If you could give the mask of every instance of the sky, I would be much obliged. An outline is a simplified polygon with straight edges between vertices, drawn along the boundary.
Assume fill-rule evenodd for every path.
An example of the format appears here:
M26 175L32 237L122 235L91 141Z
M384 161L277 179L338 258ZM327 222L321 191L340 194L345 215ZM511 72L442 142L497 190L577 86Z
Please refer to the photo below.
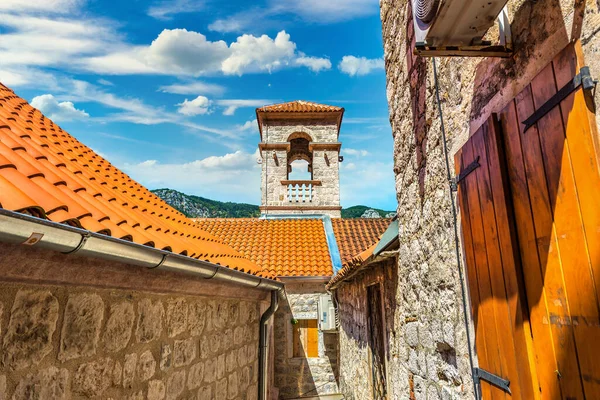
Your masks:
M392 159L393 143L388 117L378 0L170 0L118 0L0 0L0 80L71 134L150 189L169 188L217 200L258 204L260 200L260 171L257 148L259 137L255 109L263 105L295 100L304 100L345 107L345 113L340 135L344 159L340 172L342 206L347 207L360 204L391 210L396 209Z

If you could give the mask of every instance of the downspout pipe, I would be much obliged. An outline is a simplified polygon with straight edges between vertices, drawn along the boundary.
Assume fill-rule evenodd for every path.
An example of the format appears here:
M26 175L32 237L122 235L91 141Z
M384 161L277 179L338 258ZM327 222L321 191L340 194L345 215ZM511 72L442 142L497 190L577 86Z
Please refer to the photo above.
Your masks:
M258 400L267 400L267 366L268 330L268 323L278 309L279 301L279 290L273 290L271 293L271 301L270 306L261 316L259 332L259 357L258 386Z
M78 255L96 258L154 269L183 273L196 277L231 283L263 290L277 291L283 289L284 283L253 275L201 260L165 251L73 227L55 222L0 208L0 241L56 251L69 255Z

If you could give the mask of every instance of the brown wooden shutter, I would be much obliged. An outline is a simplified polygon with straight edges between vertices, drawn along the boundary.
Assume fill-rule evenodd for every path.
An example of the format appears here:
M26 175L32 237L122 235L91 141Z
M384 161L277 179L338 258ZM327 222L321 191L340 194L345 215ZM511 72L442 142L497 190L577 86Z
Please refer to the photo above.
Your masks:
M532 399L536 398L530 366L531 342L527 320L523 316L523 306L519 292L520 267L515 240L512 211L500 131L494 115L473 135L455 157L456 172L458 176L474 162L478 162L480 166L464 177L459 184L458 196L459 200L468 285L475 328L475 344L480 368L510 381L512 396L482 380L481 388L484 399Z

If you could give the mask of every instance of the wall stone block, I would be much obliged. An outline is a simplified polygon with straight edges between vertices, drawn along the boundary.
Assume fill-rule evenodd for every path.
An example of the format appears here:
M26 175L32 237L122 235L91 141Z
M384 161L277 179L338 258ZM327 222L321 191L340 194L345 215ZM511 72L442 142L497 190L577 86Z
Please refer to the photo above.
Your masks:
M167 301L167 329L169 337L174 337L186 331L187 330L188 316L188 305L184 298L179 298Z
M151 380L148 384L148 391L147 400L163 400L166 395L166 388L164 382L160 380Z
M239 385L237 372L232 372L228 377L228 399L235 399L238 394L238 385Z
M122 365L119 361L115 361L115 363L113 371L113 379L112 384L117 387L121 385L123 369Z
M139 381L144 382L153 377L156 370L156 362L154 356L150 350L146 350L140 355L139 360L137 366L137 374Z
M138 304L138 310L139 314L136 334L138 342L149 342L158 339L161 335L163 326L164 312L164 307L160 301L153 302L149 299L142 299Z
M6 375L0 375L0 400L6 400L7 398L6 390L7 388L7 384Z
M215 387L215 398L218 399L223 399L223 400L227 399L228 393L228 382L227 378L224 378L217 381Z
M173 363L175 367L178 367L188 365L196 358L197 350L197 342L195 338L191 338L187 339L181 340L176 340L174 344Z
M225 377L225 370L226 372L225 363L225 356L226 355L222 354L218 356L217 361L217 369L216 367L217 372L216 376L218 380L224 377Z
M7 330L3 343L3 361L5 366L14 370L24 369L38 364L52 349L52 339L56 326L59 308L58 300L48 291L30 291L20 290L15 297Z
M78 367L73 380L73 392L89 397L98 396L100 395L109 388L112 382L114 362L109 358L103 358L98 360L82 364Z
M135 319L133 304L124 300L123 302L113 304L111 307L104 334L103 339L105 349L109 352L116 352L125 348L130 341L133 326Z
M78 294L69 296L65 311L61 339L61 343L58 358L63 361L86 356L90 356L95 354L100 335L101 326L104 314L104 301L96 294Z
M204 380L204 366L205 366L204 362L198 362L190 367L188 377L188 384L187 382L188 389L192 390L200 387Z
M28 400L32 399L47 400L59 400L68 399L69 383L69 372L65 369L60 369L55 367L51 367L35 373L28 374L20 380L13 395L13 400ZM1 391L0 399L8 398L8 396L5 397L6 385L6 381L4 378L4 391ZM2 389L2 384L0 381L0 390Z
M198 400L205 400L203 399L209 400L213 399L212 394L212 387L210 386L203 386L203 387L199 389L197 397Z
M217 359L211 358L212 359L208 359L205 363L205 373L204 378L205 382L210 383L216 382L215 381L217 376Z
M187 371L183 370L173 372L168 378L166 385L166 400L175 400L185 390L186 378L186 372Z
M136 368L137 362L138 357L136 353L126 354L124 363L122 376L123 388L132 388L135 377Z
M207 314L207 309L205 301L196 301L189 304L188 319L189 331L192 336L197 336L201 335L204 330L206 324Z
M167 343L163 343L161 346L160 361L160 368L162 371L166 371L171 368L173 358L171 345Z

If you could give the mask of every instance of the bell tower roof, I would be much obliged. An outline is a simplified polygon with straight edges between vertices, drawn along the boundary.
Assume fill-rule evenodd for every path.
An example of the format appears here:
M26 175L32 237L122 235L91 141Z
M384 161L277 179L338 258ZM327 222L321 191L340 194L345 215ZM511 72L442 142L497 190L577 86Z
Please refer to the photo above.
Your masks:
M262 135L263 123L273 120L282 120L280 119L293 120L320 119L331 119L335 121L337 125L338 135L342 120L343 115L345 111L343 107L339 107L301 100L297 100L289 102L267 105L256 109L257 120L262 141Z

